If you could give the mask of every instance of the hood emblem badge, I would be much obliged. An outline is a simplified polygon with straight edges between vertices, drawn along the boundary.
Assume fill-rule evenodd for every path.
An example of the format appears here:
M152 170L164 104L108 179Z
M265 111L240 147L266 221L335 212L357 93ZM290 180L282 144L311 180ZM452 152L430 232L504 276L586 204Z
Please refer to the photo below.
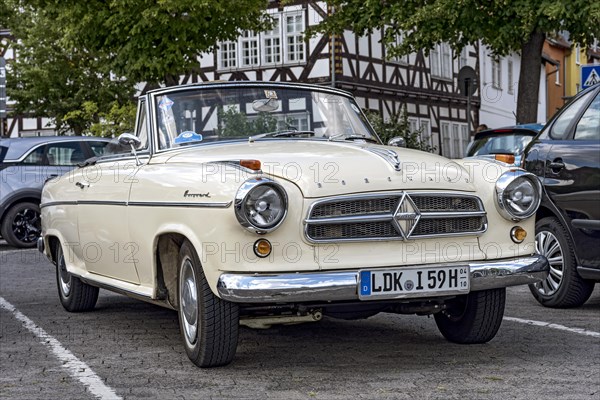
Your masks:
M379 156L389 163L397 171L401 171L401 164L397 153L393 150L376 147L369 147L365 149Z
M393 215L393 220L396 227L402 235L404 239L408 239L416 226L421 216L420 212L408 194L404 193L401 198L399 203Z

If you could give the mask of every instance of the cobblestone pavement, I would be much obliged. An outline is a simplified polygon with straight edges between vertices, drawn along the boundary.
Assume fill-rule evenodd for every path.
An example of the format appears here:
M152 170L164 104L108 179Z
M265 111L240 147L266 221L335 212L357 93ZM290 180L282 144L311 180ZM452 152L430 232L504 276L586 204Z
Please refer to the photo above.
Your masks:
M596 333L600 332L600 289L582 308L567 310L545 309L537 304L526 287L508 288L506 317L521 319L504 321L496 338L487 344L466 346L447 343L439 333L432 318L383 314L362 321L343 321L326 318L318 323L258 330L241 328L237 357L230 366L216 369L199 369L189 362L182 346L175 312L102 290L95 312L72 314L64 311L58 299L53 266L35 250L19 251L0 244L0 296L47 333L93 371L75 371L81 374L94 373L121 398L198 399L525 399L600 399L600 338ZM96 399L52 351L7 310L0 308L0 399ZM526 324L519 320L536 320L584 330L579 332Z

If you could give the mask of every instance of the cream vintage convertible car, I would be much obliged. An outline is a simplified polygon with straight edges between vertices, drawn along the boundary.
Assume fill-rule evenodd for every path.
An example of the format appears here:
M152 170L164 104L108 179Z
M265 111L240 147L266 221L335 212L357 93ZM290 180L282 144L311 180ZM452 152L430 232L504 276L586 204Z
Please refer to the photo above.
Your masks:
M65 309L74 312L94 309L100 287L177 310L184 346L191 361L202 368L229 364L235 356L240 323L263 326L319 320L324 316L349 319L367 318L380 312L407 314L433 315L442 336L455 343L483 343L495 337L503 318L506 286L536 283L547 277L548 262L534 251L534 214L540 202L541 187L536 177L520 169L489 160L450 160L428 153L383 145L350 94L339 90L302 84L232 82L173 87L151 91L140 98L135 134L124 134L118 139L128 152L86 160L78 169L46 183L41 201L43 234L37 246L55 263L59 298Z

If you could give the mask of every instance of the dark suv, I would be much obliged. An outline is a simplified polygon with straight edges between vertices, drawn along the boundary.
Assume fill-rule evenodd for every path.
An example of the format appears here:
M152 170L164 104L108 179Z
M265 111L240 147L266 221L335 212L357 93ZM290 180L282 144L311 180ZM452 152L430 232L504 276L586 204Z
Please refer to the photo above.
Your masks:
M103 154L110 140L96 137L67 136L51 137L13 138L0 140L0 234L10 245L23 248L35 246L40 233L40 213L39 204L43 185L47 179L65 174L85 159Z
M524 168L540 177L545 193L537 215L536 230L536 245L538 252L546 256L550 263L550 273L545 281L530 287L534 296L542 305L550 307L573 307L581 305L589 298L596 282L600 281L600 83L580 93L553 118L527 148L524 157Z

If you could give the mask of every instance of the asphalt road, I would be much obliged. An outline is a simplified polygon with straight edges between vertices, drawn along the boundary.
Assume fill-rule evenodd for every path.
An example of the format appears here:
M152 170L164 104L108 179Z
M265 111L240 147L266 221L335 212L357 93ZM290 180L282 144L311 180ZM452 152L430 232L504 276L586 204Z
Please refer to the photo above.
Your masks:
M537 304L526 287L508 288L505 319L496 338L484 345L456 345L445 341L436 328L433 318L384 314L358 321L324 320L318 323L276 327L266 330L241 329L237 356L230 366L214 369L199 369L189 362L182 346L175 312L102 290L95 312L72 314L64 311L58 299L53 266L35 250L19 251L0 244L0 399L88 399L103 398L214 399L553 399L600 399L600 288L596 288L592 298L582 308L567 310L545 309Z

